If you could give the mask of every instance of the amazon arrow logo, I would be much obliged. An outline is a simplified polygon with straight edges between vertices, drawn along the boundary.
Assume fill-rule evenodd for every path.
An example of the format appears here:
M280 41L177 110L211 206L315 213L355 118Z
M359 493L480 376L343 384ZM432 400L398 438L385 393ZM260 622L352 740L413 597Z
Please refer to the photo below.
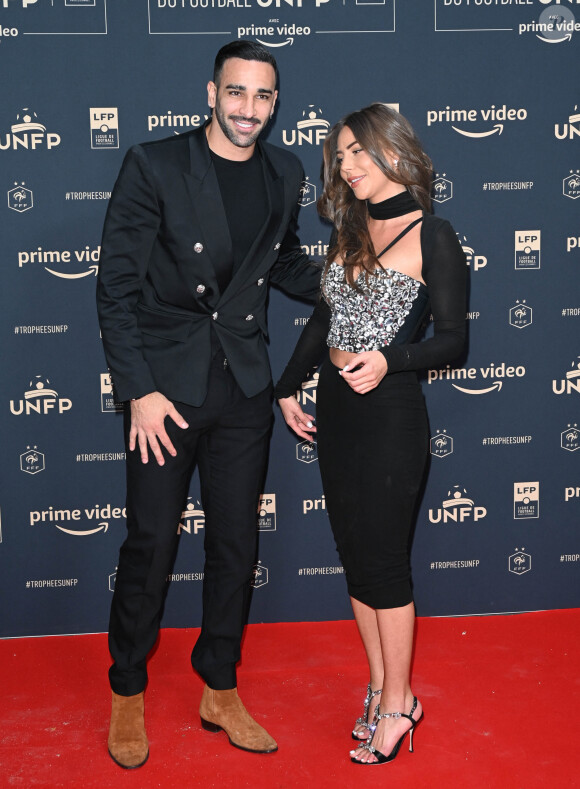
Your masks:
M45 267L45 270L57 277L61 278L72 279L76 279L83 278L92 274L96 277L98 273L99 267L98 265L91 265L87 271L69 274L62 272L58 272L51 269Z
M86 536L94 534L103 531L103 533L106 533L108 529L108 522L101 522L98 527L88 530L74 530L65 528L55 523L56 528L67 534L77 536Z
M456 384L452 384L453 387L462 392L468 394L485 394L489 393L493 391L500 391L502 387L502 381L497 381L491 386L486 388L480 389L475 389L475 390L462 387Z
M503 124L496 124L493 128L487 131L483 132L471 132L457 128L458 127L452 126L455 131L465 136L476 138L481 138L486 137L492 135L496 133L501 134L503 130Z

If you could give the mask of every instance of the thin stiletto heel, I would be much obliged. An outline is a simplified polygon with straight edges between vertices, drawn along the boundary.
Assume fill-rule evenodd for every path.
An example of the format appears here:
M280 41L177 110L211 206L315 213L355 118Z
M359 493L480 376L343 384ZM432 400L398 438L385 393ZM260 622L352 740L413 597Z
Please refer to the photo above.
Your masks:
M414 696L412 708L409 714L397 712L381 714L379 705L376 710L373 729L373 736L365 743L359 746L360 748L368 751L376 757L377 761L371 762L363 762L351 755L351 761L357 764L370 765L384 764L393 761L396 757L405 738L409 733L409 751L413 753L413 736L415 728L423 718L423 712L417 720L412 717L417 707L418 701ZM386 755L382 753L372 746L372 740L378 723L381 719L392 718L400 718L402 717L406 718L411 721L411 726L396 742L390 754Z

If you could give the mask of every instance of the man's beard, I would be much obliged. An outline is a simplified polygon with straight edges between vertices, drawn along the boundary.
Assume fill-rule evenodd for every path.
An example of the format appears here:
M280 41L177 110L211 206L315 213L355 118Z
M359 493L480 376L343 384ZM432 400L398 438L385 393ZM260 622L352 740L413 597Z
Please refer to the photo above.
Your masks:
M217 121L222 131L229 141L238 147L244 148L252 146L259 136L264 126L257 118L245 118L238 116L230 116L228 119L221 110L219 102L216 98L216 104L214 110ZM246 136L239 136L236 132L226 121L236 120L242 122L251 122L259 124L255 128L254 132Z

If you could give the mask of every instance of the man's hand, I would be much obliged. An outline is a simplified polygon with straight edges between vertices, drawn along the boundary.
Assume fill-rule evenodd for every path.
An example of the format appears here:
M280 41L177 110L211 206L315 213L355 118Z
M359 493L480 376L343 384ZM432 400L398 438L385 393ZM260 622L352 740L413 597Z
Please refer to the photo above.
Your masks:
M289 427L299 436L309 441L314 440L311 434L316 432L316 428L313 424L315 418L303 412L295 397L291 396L286 398L279 399L279 405L285 420Z
M344 379L354 391L360 394L365 394L375 388L380 382L387 372L388 365L384 356L380 351L369 351L357 354L351 361L340 373ZM352 367L352 371L348 370Z
M132 452L138 443L143 464L148 462L148 444L151 449L159 465L163 466L165 462L160 444L174 457L177 453L165 429L164 420L167 415L180 427L184 429L188 427L187 423L167 398L159 392L153 392L131 402L131 426L129 440L129 447Z

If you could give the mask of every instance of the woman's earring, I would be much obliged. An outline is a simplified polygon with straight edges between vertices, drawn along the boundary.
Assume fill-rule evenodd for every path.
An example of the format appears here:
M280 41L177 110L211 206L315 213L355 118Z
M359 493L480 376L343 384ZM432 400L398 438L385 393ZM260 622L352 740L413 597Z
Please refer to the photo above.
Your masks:
M398 161L399 161L396 157L393 161L393 168L396 169L397 169L398 165Z

